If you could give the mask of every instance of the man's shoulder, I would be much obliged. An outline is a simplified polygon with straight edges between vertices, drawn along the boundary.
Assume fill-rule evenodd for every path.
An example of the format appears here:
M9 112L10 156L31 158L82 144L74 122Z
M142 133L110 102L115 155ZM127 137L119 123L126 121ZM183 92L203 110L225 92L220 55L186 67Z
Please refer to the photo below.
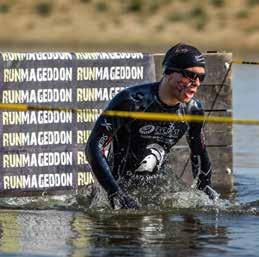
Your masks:
M158 88L159 82L154 82L152 83L148 83L137 85L127 87L126 89L128 92L129 94L144 93L142 94L151 93Z
M158 87L158 83L146 83L148 84L143 84L139 85L131 86L124 89L114 96L114 97L110 102L108 106L109 109L116 107L123 107L128 108L131 104L132 103L141 102L148 99L153 97L153 91Z
M129 100L135 102L141 102L142 100L149 99L153 98L158 88L159 84L159 82L153 82L155 83L150 83L135 85L127 87L123 90L118 93L112 100L114 102Z
M146 94L151 93L157 88L159 84L158 82L153 82L155 83L151 83L141 84L137 85L129 86L124 89L117 94L116 94L114 98L127 98L137 94L141 95L141 94L145 95Z

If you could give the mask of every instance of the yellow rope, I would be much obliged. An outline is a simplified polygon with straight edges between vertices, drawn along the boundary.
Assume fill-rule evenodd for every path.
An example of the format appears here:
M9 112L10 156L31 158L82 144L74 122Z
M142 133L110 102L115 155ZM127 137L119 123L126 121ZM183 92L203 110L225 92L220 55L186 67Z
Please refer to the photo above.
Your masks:
M213 116L188 115L180 116L176 114L164 113L159 113L137 112L115 111L105 111L104 115L117 117L128 118L147 120L164 121L175 121L182 122L180 121L197 122L203 122L205 121L211 123L224 123L231 124L252 125L259 125L259 120L251 119L235 119L231 117ZM25 104L0 104L0 110L20 111L39 110L57 111L74 112L78 112L82 109L68 108L56 108L45 106L33 106Z
M135 112L113 111L106 111L104 114L108 116L112 116L128 118L139 119L147 120L164 121L174 121L203 122L205 121L211 123L224 123L233 124L252 125L259 125L259 120L234 119L230 117L212 116L192 115L188 115L180 116L176 114L164 113L159 113Z
M4 104L0 103L0 110L20 111L29 111L33 110L40 111L38 110L56 111L73 112L78 112L79 110L80 109L68 108L53 107L45 106L36 106L24 104Z
M233 64L242 64L255 65L259 65L259 62L251 61L237 60L232 61Z

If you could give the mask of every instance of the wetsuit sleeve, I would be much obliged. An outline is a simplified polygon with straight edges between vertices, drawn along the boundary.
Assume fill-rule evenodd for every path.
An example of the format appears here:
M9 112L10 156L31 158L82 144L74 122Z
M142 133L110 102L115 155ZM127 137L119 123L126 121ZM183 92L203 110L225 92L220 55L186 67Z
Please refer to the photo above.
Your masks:
M120 189L112 173L104 152L105 148L112 140L116 132L127 120L119 118L112 117L101 114L97 120L87 142L86 149L86 156L94 174L96 178L101 185L106 191L110 195L115 193L119 191ZM129 100L127 90L123 90L112 99L108 106L104 111L109 110L126 110L129 106Z
M189 125L189 129L188 133L187 138L191 151L191 157L192 171L194 179L197 179L197 185L198 189L202 190L210 196L211 195L207 191L211 189L211 179L212 169L210 160L207 149L206 150L205 139L203 129L203 123L199 122L191 122ZM194 115L204 115L204 111L202 106L199 101L195 100L190 104L188 113Z

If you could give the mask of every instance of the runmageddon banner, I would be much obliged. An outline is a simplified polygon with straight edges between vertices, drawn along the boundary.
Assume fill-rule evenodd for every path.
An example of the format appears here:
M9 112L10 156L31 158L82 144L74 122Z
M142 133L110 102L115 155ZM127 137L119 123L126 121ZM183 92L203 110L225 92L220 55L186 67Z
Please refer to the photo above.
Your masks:
M22 195L29 192L55 192L72 189L91 184L93 180L84 152L86 142L95 121L109 101L120 91L125 87L148 82L155 80L155 72L153 56L139 53L18 53L5 52L0 54L0 101L4 104L24 104L36 106L44 106L64 108L78 108L78 113L59 111L40 110L36 111L26 111L0 110L0 196Z

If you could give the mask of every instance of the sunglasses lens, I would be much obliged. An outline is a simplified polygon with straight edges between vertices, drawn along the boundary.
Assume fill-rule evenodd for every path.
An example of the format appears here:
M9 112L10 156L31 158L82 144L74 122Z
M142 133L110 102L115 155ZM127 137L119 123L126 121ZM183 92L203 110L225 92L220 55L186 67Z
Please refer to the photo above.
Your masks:
M205 77L205 74L199 74L199 77L198 75L200 82L204 81Z
M205 78L205 72L204 74L202 73L198 73L186 70L183 70L183 75L188 78L192 80L197 80L195 79L199 78L199 81L202 82Z
M207 73L198 73L183 69L170 68L165 71L165 74L169 74L173 72L177 72L182 74L185 77L190 79L191 80L197 80L195 79L199 78L199 81L202 82L204 81L206 74Z

